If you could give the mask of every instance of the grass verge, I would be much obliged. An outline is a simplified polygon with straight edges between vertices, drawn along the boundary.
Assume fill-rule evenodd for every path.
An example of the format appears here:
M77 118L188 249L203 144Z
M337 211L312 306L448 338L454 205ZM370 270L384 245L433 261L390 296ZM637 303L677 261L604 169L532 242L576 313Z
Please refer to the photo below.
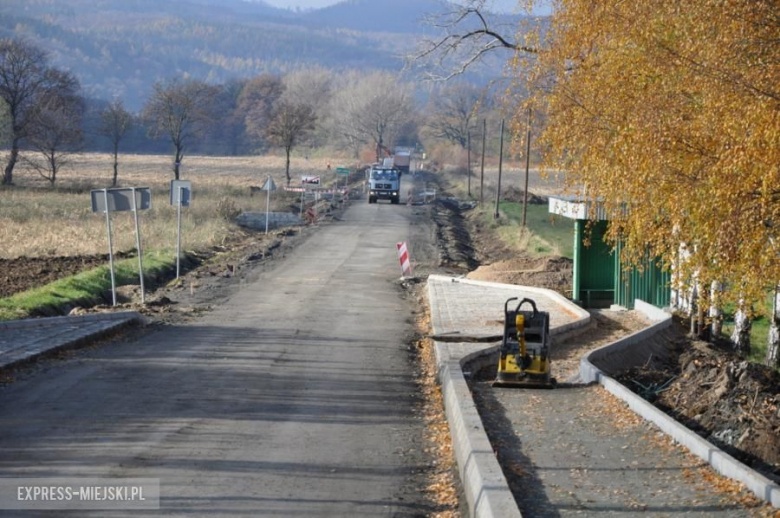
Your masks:
M521 227L523 207L521 203L509 202L503 202L499 204L501 217L498 221L494 220L492 210L484 210L483 214L485 219L501 240L511 248L518 249L523 249L533 256L539 257L550 255L557 255L573 259L573 224L568 219L550 214L547 205L528 205L527 216L527 226L530 233L524 234Z
M111 282L109 266L105 265L68 277L56 281L47 285L0 299L0 320L22 319L30 317L60 315L79 305L95 304L103 301L103 295L111 289ZM145 282L152 283L167 276L175 267L175 256L168 252L152 251L144 254L143 261ZM117 287L139 283L137 258L130 258L115 262L115 278Z
M755 317L751 324L750 340L751 348L748 358L751 362L763 364L765 362L768 345L770 323L769 318L772 309L771 294L755 308ZM733 304L729 304L724 307L723 335L727 338L730 337L734 329L734 318L735 308Z

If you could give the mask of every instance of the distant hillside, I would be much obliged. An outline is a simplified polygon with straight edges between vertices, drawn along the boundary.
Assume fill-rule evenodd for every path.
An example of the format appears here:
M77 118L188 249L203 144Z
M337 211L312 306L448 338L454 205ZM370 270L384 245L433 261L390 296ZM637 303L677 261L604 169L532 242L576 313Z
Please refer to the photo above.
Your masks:
M132 110L139 110L156 80L186 75L214 82L253 76L263 72L281 73L316 63L336 70L380 68L398 70L402 67L401 55L410 49L424 29L419 22L428 13L440 11L446 5L436 0L351 0L323 9L302 13L274 8L260 1L226 0L1 0L0 5L0 37L25 37L49 50L55 65L73 71L80 79L88 95L104 99L120 96Z
M420 33L424 28L421 23L427 15L441 12L447 7L440 0L398 0L388 1L366 0L347 0L337 4L304 14L303 19L325 27L338 27L364 31L370 31L404 33Z

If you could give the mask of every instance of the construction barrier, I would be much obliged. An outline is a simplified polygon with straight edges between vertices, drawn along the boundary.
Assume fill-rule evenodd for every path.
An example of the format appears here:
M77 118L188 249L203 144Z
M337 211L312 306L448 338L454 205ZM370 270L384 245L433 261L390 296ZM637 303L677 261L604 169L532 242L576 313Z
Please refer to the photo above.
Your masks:
M301 192L313 193L326 194L347 194L347 190L343 189L315 189L309 188L309 189L297 187L283 187L286 192L302 193Z
M398 255L402 271L403 276L412 276L412 269L409 255L406 242L401 242L397 243L397 247Z

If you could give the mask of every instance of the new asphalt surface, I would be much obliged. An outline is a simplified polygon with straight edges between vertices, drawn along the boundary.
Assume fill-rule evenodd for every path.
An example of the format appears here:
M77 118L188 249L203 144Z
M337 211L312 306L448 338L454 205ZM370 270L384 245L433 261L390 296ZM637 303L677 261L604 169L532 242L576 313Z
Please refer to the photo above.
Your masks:
M405 337L412 330L411 310L401 298L396 282L401 273L394 244L409 237L411 209L403 205L355 203L344 214L340 222L321 228L275 266L210 313L192 324L163 326L136 339L128 339L83 352L68 361L57 362L0 390L0 477L137 477L161 479L161 514L239 516L416 516L429 511L420 487L420 475L432 461L422 451L423 423L414 413L417 397ZM101 511L94 516L123 515Z

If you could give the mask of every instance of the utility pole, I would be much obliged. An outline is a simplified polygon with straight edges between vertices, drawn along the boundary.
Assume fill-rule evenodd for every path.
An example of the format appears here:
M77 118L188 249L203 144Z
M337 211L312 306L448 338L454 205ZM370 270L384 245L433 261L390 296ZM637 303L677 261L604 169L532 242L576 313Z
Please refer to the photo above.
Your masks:
M500 154L499 159L498 182L496 196L494 219L499 219L499 205L501 189L502 170L503 156L504 130L504 122L503 118L501 123L500 138Z
M526 144L526 159L525 182L523 206L523 216L522 225L525 229L526 225L527 213L528 195L529 179L530 157L531 122L531 109L529 106L528 110Z
M480 205L483 205L484 201L484 180L485 160L486 138L486 119L483 119L483 136L482 149L481 166L480 189Z
M471 175L472 177L471 170L471 149L470 128L467 131L467 159L468 163L467 167L468 175L467 185L468 197L471 198Z

